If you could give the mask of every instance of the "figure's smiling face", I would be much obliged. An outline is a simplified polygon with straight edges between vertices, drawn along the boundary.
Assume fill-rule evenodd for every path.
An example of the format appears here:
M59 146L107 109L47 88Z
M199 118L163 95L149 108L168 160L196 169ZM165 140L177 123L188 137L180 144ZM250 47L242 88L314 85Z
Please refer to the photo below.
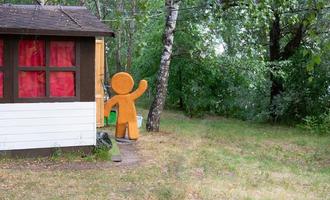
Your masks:
M134 81L131 75L125 72L119 72L112 77L111 82L111 86L115 93L122 95L130 93L132 90L134 85Z

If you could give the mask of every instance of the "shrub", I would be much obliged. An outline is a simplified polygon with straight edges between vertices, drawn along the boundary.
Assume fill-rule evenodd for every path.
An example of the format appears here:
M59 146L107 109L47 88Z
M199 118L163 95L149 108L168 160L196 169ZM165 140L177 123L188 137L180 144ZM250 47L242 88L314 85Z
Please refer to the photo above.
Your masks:
M303 119L303 124L300 126L307 130L311 133L321 135L326 135L330 134L330 110L324 113L319 116L308 116Z

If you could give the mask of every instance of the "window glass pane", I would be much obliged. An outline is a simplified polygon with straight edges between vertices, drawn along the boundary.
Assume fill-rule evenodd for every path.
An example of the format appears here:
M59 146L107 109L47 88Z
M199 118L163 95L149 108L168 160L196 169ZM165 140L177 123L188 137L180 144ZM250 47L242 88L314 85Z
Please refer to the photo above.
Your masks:
M50 66L61 67L68 67L75 66L75 43L72 41L51 41L50 44Z
M0 67L4 65L4 44L3 40L0 39Z
M20 40L19 43L19 66L24 66L28 67L37 66L45 66L45 41L39 40Z
M75 96L75 73L73 72L51 72L50 75L50 96L55 97L70 97Z
M4 76L3 72L0 72L0 98L4 97L3 96L3 88L4 80Z
M46 85L45 86L46 80L45 72L41 71L37 71L29 72L22 71L20 72L19 73L19 97L22 98L30 98L41 97L45 97Z

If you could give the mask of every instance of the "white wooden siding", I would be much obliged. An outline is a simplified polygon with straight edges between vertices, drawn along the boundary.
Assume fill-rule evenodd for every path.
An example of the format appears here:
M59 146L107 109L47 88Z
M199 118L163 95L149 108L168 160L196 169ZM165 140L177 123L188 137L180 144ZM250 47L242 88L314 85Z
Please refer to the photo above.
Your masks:
M0 150L30 149L35 148L66 147L73 146L96 145L96 107L95 102L71 102L69 103L28 103L6 104L0 104Z

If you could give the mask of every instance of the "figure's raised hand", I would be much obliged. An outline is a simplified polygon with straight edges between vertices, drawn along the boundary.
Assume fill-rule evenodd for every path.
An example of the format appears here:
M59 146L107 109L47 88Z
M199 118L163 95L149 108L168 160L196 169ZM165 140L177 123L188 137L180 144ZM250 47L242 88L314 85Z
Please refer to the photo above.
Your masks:
M131 93L131 98L135 100L136 99L140 97L146 90L148 86L148 82L145 80L141 80L138 87L135 91Z
M143 88L145 92L146 88L147 90L148 82L146 80L141 80L139 84L139 88Z

